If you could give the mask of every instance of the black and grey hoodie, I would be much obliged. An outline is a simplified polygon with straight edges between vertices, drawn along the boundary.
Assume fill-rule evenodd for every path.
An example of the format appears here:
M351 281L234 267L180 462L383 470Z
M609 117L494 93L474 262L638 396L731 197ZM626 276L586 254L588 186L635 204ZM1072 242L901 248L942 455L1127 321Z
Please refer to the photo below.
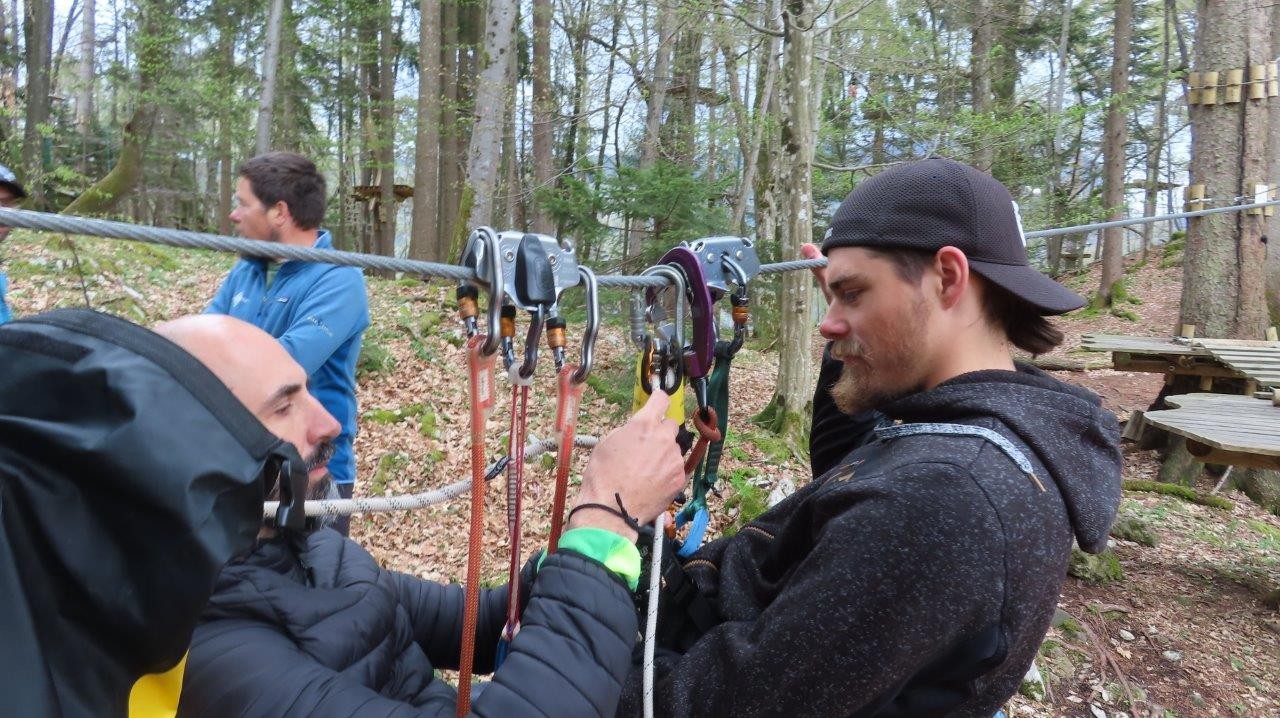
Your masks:
M1074 540L1090 552L1102 550L1121 495L1117 421L1091 392L1062 383L1031 367L970 373L882 408L887 419L867 442L819 478L730 537L704 546L684 567L722 620L684 653L664 652L657 663L657 713L664 716L971 716L988 718L1015 692L1049 626ZM641 702L638 671L625 691L622 714L639 715Z

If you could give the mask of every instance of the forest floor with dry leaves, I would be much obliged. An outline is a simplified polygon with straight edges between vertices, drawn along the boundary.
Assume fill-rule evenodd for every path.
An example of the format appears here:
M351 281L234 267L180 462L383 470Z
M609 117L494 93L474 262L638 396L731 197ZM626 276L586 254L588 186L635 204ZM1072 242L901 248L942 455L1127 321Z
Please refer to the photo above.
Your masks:
M1036 663L1044 682L1027 685L1008 707L1013 716L1177 716L1280 716L1280 612L1264 601L1280 584L1280 519L1261 510L1242 494L1226 491L1231 510L1206 507L1166 495L1126 492L1119 518L1147 526L1154 546L1115 538L1113 549L1124 577L1105 584L1066 579L1059 614ZM361 361L358 495L405 494L437 488L469 476L465 365L450 287L443 283L369 278L371 324ZM233 260L228 256L85 238L68 239L16 230L0 251L11 280L9 302L17 317L59 306L93 306L146 324L202 310ZM1161 387L1160 375L1112 371L1107 356L1080 351L1079 338L1085 332L1169 336L1177 320L1182 274L1177 258L1157 251L1146 264L1131 259L1126 286L1130 298L1113 313L1079 313L1061 320L1068 341L1050 357L1088 368L1055 373L1060 379L1092 389L1123 420L1133 408L1145 409ZM722 467L722 497L711 499L714 533L730 532L760 509L769 491L785 480L800 486L810 479L804 454L750 423L749 418L765 407L775 382L776 355L748 345L734 362L729 438ZM465 569L468 500L465 496L420 512L355 518L351 535L389 567L438 581L460 581ZM633 353L629 343L622 295L608 295L604 308L606 326L597 351L597 367L583 402L577 431L597 436L624 421L630 401ZM544 457L530 461L522 542L526 553L546 540L554 459ZM502 479L488 486L483 581L493 585L505 580L507 540ZM548 437L553 420L554 386L542 371L529 421L531 436ZM1124 478L1154 480L1159 463L1152 452L1127 452ZM491 459L505 453L506 396L488 423ZM1097 269L1065 280L1082 292L1097 286ZM575 456L575 470L581 470L586 452Z

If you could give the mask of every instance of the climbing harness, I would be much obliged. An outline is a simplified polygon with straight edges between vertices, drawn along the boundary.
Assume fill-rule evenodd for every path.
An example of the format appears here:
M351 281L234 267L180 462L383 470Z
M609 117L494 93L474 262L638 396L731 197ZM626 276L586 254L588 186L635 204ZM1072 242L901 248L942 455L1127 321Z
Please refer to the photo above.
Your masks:
M471 456L471 506L461 654L459 662L459 683L457 714L460 718L470 711L470 685L474 658L479 606L480 579L485 493L485 449L484 434L485 422L494 405L494 367L501 322L500 310L504 294L501 262L496 234L490 228L479 228L471 234L462 264L475 268L487 286L489 297L487 333L482 333L479 325L478 288L469 282L461 283L457 290L460 316L467 334L466 351L469 380Z
M674 523L677 528L688 525L688 530L676 553L685 559L690 556L701 546L710 518L706 503L707 494L714 491L728 423L729 377L731 363L744 342L750 317L748 283L759 271L760 265L754 246L749 239L737 237L712 237L691 242L688 249L701 262L701 271L713 304L726 294L730 297L733 334L731 341L719 340L712 325L714 367L703 385L706 390L697 393L701 407L705 404L706 416L695 416L695 423L701 436L706 438L705 457L695 468L691 484L691 497L676 515Z

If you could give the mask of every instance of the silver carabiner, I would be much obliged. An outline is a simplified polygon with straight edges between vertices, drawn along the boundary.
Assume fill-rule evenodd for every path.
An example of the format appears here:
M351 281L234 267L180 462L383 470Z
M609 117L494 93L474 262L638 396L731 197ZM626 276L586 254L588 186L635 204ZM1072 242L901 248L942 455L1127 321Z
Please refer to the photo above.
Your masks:
M600 324L600 319L598 293L598 285L595 273L588 267L579 264L578 271L586 292L587 323L583 333L580 356L580 363L570 380L575 384L581 384L586 380L592 369L594 361L594 348Z
M502 260L499 250L497 233L491 227L483 226L476 229L469 235L468 242L463 254L462 264L476 270L477 278L470 283L488 291L489 297L486 340L480 349L482 356L492 356L499 348L501 321L501 308L504 302L505 293L502 272Z
M670 333L666 331L661 323L667 318L660 304L648 304L645 311L649 321L655 325L655 332L662 343L660 347L665 357L668 371L659 377L659 386L669 394L676 392L683 377L683 366L685 345L684 324L684 316L686 312L686 280L683 272L671 265L657 265L643 270L640 276L658 276L668 279L674 286L676 295L673 320ZM665 288L656 291L662 292Z

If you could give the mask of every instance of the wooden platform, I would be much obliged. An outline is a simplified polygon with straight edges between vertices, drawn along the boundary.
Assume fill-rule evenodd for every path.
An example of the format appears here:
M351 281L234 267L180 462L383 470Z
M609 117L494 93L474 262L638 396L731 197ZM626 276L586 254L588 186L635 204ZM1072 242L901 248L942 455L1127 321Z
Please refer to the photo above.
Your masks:
M1164 401L1177 408L1144 413L1143 418L1146 423L1186 438L1188 451L1200 461L1280 470L1280 408L1268 399L1259 399L1249 396L1198 393L1168 397Z
M1171 339L1158 337L1144 337L1120 335L1086 334L1082 338L1082 348L1094 351L1103 351L1147 355L1188 356L1208 356L1209 352L1203 348L1188 343L1176 342Z
M1280 387L1280 342L1214 339L1193 339L1193 345L1202 347L1211 353L1216 360L1254 380L1261 386Z
M1280 387L1280 342L1219 339L1195 339L1179 341L1168 338L1086 334L1082 338L1082 349L1112 352L1112 367L1118 370L1163 373L1204 377L1209 383L1213 378L1240 379L1253 382L1255 386L1246 388L1248 394L1258 387Z

